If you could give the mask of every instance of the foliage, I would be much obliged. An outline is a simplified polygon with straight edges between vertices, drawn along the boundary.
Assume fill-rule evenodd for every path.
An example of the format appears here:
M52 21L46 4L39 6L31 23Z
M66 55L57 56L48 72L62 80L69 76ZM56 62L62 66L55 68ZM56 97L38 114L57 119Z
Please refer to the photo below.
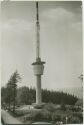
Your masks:
M48 103L44 106L44 110L45 109L50 112L54 112L55 110L55 105L52 103Z
M20 87L17 92L17 104L27 104L25 105L29 104L29 105L35 102L35 89L29 88L25 86L24 87ZM25 98L24 99L24 97L25 97Z
M73 116L75 117L71 116L68 121L69 124L73 124L71 123L76 124L82 123L81 122L80 120L79 117Z
M4 106L6 105L4 104L8 102L7 95L7 91L6 87L2 87L1 90L1 105Z
M42 91L42 101L48 103L48 102L51 103L51 102L55 104L61 104L62 100L63 100L65 104L74 105L78 99L76 99L78 98L73 95L68 94L63 92L54 91L50 91L50 90L45 89L43 90Z
M34 111L33 110L33 109L24 110L23 108L22 110L19 108L15 110L16 109L15 108L16 104L20 106L23 105L30 105L35 102L36 94L35 88L30 88L25 86L23 87L17 88L17 82L21 79L20 76L16 70L11 76L6 86L1 88L1 103L2 107L9 106L9 108L10 110L12 105L13 107L13 111L16 110L15 111L14 114L15 116L22 117L23 115L24 119L29 120L37 121L41 120L48 121L55 121L55 122L59 121L63 121L63 123L66 123L66 115L68 118L68 123L82 123L83 121L83 114L76 109L77 106L82 106L83 101L78 100L78 98L73 95L68 94L63 92L53 91L52 91L45 89L42 90L42 102L47 103L44 107L40 112L36 112L38 111L38 109ZM58 105L62 106L61 107L57 109L56 106ZM68 105L68 109L67 107Z
M62 102L61 104L61 108L64 112L66 109L66 107L64 102Z
M16 110L15 113L16 117L19 117L29 113L28 110L24 111L25 110Z
M78 99L78 101L74 104L77 106L82 106L83 108L83 100L82 99Z
M17 116L21 115L19 116L23 117L22 116L24 117L24 122L26 122L30 120L31 121L45 121L50 122L51 121L57 123L55 122L62 121L65 125L66 121L66 115L67 117L67 123L72 124L78 123L82 123L83 121L84 120L80 118L82 117L83 119L82 113L80 116L80 113L74 113L74 115L72 111L72 113L68 113L68 115L66 111L65 112L60 110L58 111L56 110L52 112L45 109L39 110L41 111L35 110L32 109L29 113L27 109L27 111L23 111L23 113L20 109L17 114L19 114Z
M57 109L53 110L53 113L52 110L49 108L47 108L47 103L45 107L44 105L44 108L39 110L37 109L32 109L28 110L30 109L27 110L27 105L25 109L24 107L26 106L20 106L23 108L19 108L15 110L15 113L16 117L21 117L23 119L24 123L28 121L45 121L49 122L51 121L56 123L56 122L60 121L64 123L65 125L66 121L66 115L67 117L67 122L68 124L83 123L83 114L81 112L77 112L69 111L66 109L66 111L60 110L62 109ZM55 105L50 104L50 105L48 104L49 107L52 107L50 106L54 107Z
M83 82L83 75L82 73L79 77L82 82Z
M18 105L22 105L20 104L24 105L23 104L29 105L35 102L36 98L35 100L36 96L35 98L36 95L35 88L31 88L24 86L25 87L21 87L17 89L16 90L17 86L14 82L17 82L18 78L18 76L16 80L15 81L13 75L9 81L8 80L7 87L3 87L1 90L2 102L5 102L7 105L10 101L12 105L13 102L14 104L14 96L17 104ZM69 105L73 105L77 102L78 98L72 95L66 93L54 91L50 91L50 90L45 89L43 90L42 91L42 101L45 103L50 103L52 102L54 104L62 104L62 100L64 101L64 105L69 104ZM14 93L14 89L15 91L15 96ZM3 94L3 93L7 93L8 94ZM13 76L13 80L12 82L12 78Z
M43 91L42 89L42 102L48 103L52 103L51 102L55 104L61 104L61 103L63 99L65 104L74 105L78 99L76 99L78 98L74 96L66 93L54 91L52 91L44 89ZM31 104L35 102L35 97L36 93L35 95L36 91L35 93L35 88L31 88L24 86L26 87L20 87L17 91L17 103L20 104Z
M2 100L5 100L3 101L5 102L1 101L4 103L7 103L5 104L9 105L9 110L11 105L13 105L13 111L15 111L15 107L17 92L17 84L15 83L19 82L20 78L21 80L20 76L16 70L11 76L6 86L5 88L4 86L1 90L3 91L1 91L2 93L1 97L2 95Z

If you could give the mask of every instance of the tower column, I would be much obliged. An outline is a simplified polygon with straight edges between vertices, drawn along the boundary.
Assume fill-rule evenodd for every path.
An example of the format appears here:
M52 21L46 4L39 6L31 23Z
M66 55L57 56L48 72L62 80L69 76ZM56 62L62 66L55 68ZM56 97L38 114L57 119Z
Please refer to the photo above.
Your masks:
M37 75L36 78L36 104L41 104L41 75Z
M45 63L46 62L42 62L40 59L40 57L36 62L32 63L34 72L34 74L36 77L36 103L37 105L41 105L42 103L41 90L41 75L43 75L44 67L43 63L44 65Z

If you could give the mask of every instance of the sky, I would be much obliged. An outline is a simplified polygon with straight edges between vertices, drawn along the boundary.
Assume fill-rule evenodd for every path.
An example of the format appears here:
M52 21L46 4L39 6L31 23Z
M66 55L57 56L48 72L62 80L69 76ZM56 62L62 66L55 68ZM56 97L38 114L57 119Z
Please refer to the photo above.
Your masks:
M68 1L62 2L52 1L54 2L48 1L50 2L39 2L39 6L40 28L40 39L41 57L42 61L46 62L44 70L44 74L42 77L42 88L45 88L55 90L65 88L81 88L82 84L80 79L78 78L83 71L83 58L82 37L82 15L81 2L79 1ZM35 2L31 1L31 2L26 1L26 2L15 1L15 2L6 1L1 3L1 7L2 23L1 21L2 27L2 38L1 43L2 53L1 82L1 86L5 86L10 78L10 77L15 70L17 70L20 75L22 79L20 83L18 83L18 86L23 86L34 87L36 86L34 73L33 72L33 67L31 64L35 61L36 51L36 30L35 32L36 24L36 13Z

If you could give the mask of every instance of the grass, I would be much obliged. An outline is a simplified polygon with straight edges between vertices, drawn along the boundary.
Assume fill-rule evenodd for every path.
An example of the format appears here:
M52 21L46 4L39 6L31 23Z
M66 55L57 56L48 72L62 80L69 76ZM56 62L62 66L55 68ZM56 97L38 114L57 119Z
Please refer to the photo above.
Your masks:
M44 109L38 110L40 109L35 109L21 110L17 109L19 110L16 110L15 115L15 117L19 117L17 118L19 119L24 123L28 123L30 124L31 122L42 121L50 122L53 121L53 122L62 121L64 123L66 123L66 115L68 118L68 123L71 124L79 123L83 123L83 116L82 112L75 112L74 110L74 112L71 110L67 108L65 111L60 108L56 108L56 105L51 104L47 104L42 108Z

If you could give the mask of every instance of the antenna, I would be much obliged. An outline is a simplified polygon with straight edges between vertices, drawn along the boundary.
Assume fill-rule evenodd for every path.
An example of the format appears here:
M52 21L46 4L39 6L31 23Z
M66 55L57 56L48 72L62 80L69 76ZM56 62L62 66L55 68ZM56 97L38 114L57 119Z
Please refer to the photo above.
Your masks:
M39 13L38 2L36 2L36 60L40 59L40 30L39 17Z

